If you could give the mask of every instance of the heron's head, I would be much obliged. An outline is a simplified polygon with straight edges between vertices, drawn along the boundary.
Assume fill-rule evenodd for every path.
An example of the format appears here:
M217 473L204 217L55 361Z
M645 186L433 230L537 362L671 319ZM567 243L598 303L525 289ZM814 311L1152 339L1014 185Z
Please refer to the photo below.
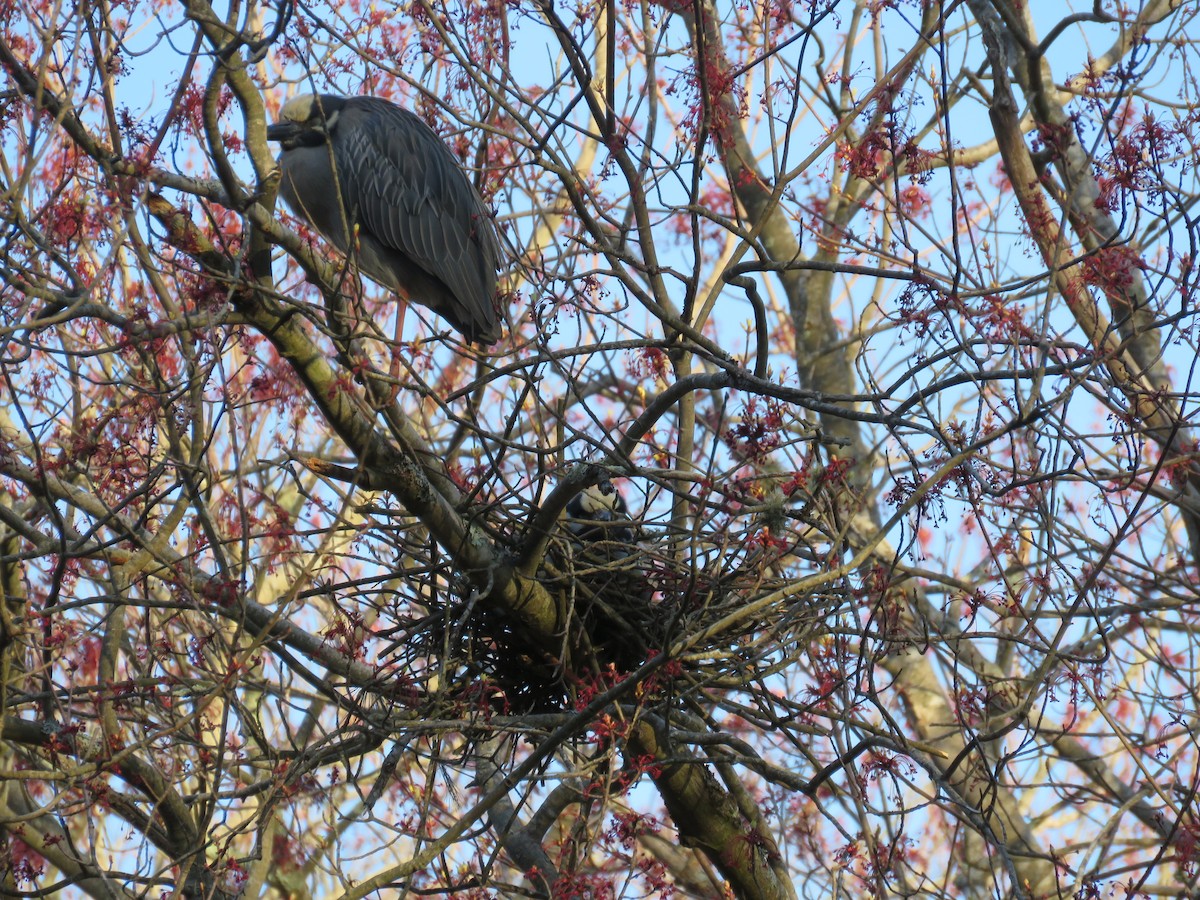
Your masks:
M628 516L626 503L621 493L611 481L605 480L596 485L589 487L570 499L567 508L567 515L573 518L594 520L607 522Z
M585 544L600 541L619 544L635 544L639 537L631 523L626 502L620 491L606 478L598 484L585 489L570 499L565 510L568 531Z
M279 142L285 150L300 146L319 146L325 143L335 127L338 117L345 102L344 98L326 94L305 94L291 99L281 109L278 121L267 128L267 140Z

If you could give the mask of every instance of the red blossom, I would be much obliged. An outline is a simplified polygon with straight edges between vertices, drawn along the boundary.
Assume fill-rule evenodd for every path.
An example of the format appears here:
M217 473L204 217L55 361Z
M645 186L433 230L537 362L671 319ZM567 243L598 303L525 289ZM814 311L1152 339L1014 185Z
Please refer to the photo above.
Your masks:
M14 834L9 838L8 847L8 852L11 874L18 886L26 884L33 885L45 872L46 861L40 854L35 851L19 837ZM18 826L16 831L20 832L24 826Z
M726 442L741 458L751 461L760 461L777 448L782 440L786 408L783 403L772 398L764 398L762 402L765 409L759 412L759 398L753 396L743 406L739 423L727 430L723 436Z
M899 192L899 201L900 209L902 213L918 221L927 219L932 209L932 197L925 189L917 185L908 185Z
M636 353L628 367L630 374L640 379L647 379L666 382L669 378L671 371L670 359L666 351L658 347L646 347Z
M878 180L888 166L890 144L885 133L877 130L864 135L856 144L847 142L840 145L836 155L844 170L855 177L871 181Z
M1130 246L1122 245L1101 248L1084 260L1083 267L1085 281L1090 285L1098 287L1107 294L1121 294L1131 287L1145 265L1139 253Z

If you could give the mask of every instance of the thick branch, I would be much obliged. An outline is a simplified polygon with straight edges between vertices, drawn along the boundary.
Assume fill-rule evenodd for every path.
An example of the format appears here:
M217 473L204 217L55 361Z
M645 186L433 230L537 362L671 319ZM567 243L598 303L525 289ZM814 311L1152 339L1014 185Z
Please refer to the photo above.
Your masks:
M680 746L674 745L664 727L656 727L646 718L635 725L627 745L627 753L653 760L652 776L679 834L681 846L700 848L728 880L737 897L764 900L796 898L791 882L781 877L778 867L779 853L772 835L743 817L734 798L722 787L709 769Z

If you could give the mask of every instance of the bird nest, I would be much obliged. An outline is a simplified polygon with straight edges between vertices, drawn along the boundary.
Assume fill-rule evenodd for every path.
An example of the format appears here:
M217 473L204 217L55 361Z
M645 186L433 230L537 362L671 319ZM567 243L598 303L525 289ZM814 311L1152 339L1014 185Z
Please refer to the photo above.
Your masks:
M660 686L681 678L691 685L743 684L765 674L787 647L809 640L829 614L828 604L810 594L747 613L755 601L785 587L793 579L764 570L763 561L752 556L733 566L723 559L702 568L677 562L667 540L581 542L566 532L552 541L538 578L559 604L564 625L557 642L549 645L531 639L511 617L478 603L466 619L446 617L429 634L429 650L435 654L450 649L462 662L461 674L507 712L545 711L562 708L600 680L609 685L635 674Z

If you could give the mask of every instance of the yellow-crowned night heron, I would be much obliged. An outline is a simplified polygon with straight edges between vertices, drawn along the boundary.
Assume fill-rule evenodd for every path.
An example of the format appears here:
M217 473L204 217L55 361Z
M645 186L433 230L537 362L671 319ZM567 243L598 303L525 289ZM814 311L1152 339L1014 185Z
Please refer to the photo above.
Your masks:
M500 338L500 327L494 305L499 249L494 223L478 194L443 141L416 115L388 101L372 97L344 97L322 94L298 96L281 108L280 121L268 128L268 139L281 143L282 195L287 204L356 264L361 272L403 297L431 308L471 340L490 345Z
M651 591L638 545L639 531L629 517L627 504L619 490L607 479L598 484L587 488L569 500L564 515L564 523L572 538L560 554L557 565L573 582L576 614L586 630L594 657L600 665L610 662L622 670L631 670L644 662L649 649L661 649L666 644L660 612L650 602Z

